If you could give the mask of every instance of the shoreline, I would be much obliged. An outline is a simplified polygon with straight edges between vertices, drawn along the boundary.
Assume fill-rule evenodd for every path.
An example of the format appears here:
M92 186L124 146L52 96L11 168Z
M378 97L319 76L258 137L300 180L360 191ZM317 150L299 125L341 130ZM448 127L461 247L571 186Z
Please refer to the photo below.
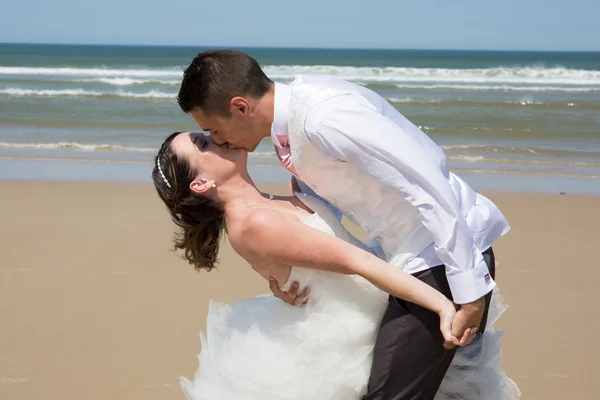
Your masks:
M122 182L151 184L152 162L144 156L137 159L123 159L107 157L101 158L93 158L88 154L80 154L77 158L40 156L35 158L0 154L0 181L12 181L81 182ZM476 164L466 166L450 163L450 170L463 179L477 191L528 193L565 193L581 195L600 195L600 175L575 174L557 171L531 170L484 168ZM255 157L249 159L248 169L251 176L257 184L288 184L291 174L269 158Z
M34 179L0 179L0 189L4 186L13 189L23 189L31 185L65 186L75 188L79 186L88 186L92 187L109 186L114 185L118 187L128 187L147 190L149 187L154 192L154 187L151 180L143 181L118 181L106 180L68 180ZM522 196L543 197L548 196L552 197L557 196L570 196L583 199L594 198L598 198L600 194L590 193L544 192L525 192L510 190L475 190L479 193L487 197L508 196ZM280 182L257 182L256 184L259 190L280 195L288 193L288 180L284 183Z

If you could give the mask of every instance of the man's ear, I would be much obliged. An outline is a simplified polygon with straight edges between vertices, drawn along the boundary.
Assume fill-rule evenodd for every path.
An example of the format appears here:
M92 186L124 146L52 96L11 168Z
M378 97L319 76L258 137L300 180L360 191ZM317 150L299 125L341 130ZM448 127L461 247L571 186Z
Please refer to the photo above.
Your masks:
M198 178L190 183L190 190L195 193L198 194L205 194L209 191L213 189L215 184L213 180L209 180L202 178Z
M252 110L252 106L250 102L245 98L241 96L237 96L237 97L232 98L230 102L231 110L232 113L235 112L243 114L249 114Z

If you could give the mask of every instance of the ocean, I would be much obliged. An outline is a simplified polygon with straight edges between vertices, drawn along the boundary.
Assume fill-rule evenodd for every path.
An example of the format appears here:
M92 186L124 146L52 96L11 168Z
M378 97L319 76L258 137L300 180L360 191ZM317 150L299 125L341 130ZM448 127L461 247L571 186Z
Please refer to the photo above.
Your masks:
M257 59L271 79L286 83L299 74L328 74L365 85L381 94L445 150L451 170L462 176L478 190L503 190L600 194L600 53L374 50L249 48L244 50ZM175 100L183 70L195 55L204 49L199 47L109 46L0 44L0 179L149 182L153 157L165 136L175 131L199 129L191 118L179 109ZM266 139L250 157L251 173L256 182L287 182L290 174L278 165L271 144Z

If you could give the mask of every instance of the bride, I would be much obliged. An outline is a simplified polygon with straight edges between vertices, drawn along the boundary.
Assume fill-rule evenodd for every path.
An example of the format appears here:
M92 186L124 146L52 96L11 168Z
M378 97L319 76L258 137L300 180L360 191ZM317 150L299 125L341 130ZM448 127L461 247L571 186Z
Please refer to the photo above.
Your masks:
M454 338L450 331L456 308L445 296L421 281L377 258L368 247L348 233L330 209L318 199L299 194L293 197L277 197L260 193L247 173L247 151L218 146L204 135L178 131L167 138L158 153L152 176L157 192L182 232L175 238L175 247L184 251L185 258L198 270L212 270L215 266L221 237L225 229L232 247L265 279L274 278L283 291L294 281L312 288L306 307L293 307L270 295L241 300L229 305L211 302L199 357L200 365L192 381L182 377L180 382L188 400L251 399L322 399L337 400L360 399L366 390L377 331L387 304L388 293L436 312L440 318L440 328L446 345L464 346L473 341L476 332L468 329L462 338ZM506 399L518 396L518 389L499 367L499 333L491 326L502 311L500 303L491 305L487 329L481 339L457 353L436 398L445 399Z

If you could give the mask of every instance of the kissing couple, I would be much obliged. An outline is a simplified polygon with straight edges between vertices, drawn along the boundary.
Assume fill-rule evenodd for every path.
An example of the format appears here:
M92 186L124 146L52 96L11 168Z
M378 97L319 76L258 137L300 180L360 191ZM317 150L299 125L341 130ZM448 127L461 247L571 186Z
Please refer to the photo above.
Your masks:
M240 51L221 50L200 52L185 71L177 100L183 112L190 114L207 135L179 131L167 137L157 155L152 175L156 189L180 231L174 245L197 270L212 270L217 262L220 242L225 231L232 248L268 281L273 294L244 299L229 305L211 301L194 380L180 378L183 390L188 400L336 400L519 399L519 387L500 369L501 333L492 326L506 307L496 288L493 242L511 229L498 207L448 170L445 153L427 136L374 91L346 81L320 76L299 76L289 85L271 81L254 58ZM260 191L249 176L246 159L264 138L272 140L281 164L292 173L290 196L275 196ZM362 227L370 244L355 239L342 225L342 215Z

